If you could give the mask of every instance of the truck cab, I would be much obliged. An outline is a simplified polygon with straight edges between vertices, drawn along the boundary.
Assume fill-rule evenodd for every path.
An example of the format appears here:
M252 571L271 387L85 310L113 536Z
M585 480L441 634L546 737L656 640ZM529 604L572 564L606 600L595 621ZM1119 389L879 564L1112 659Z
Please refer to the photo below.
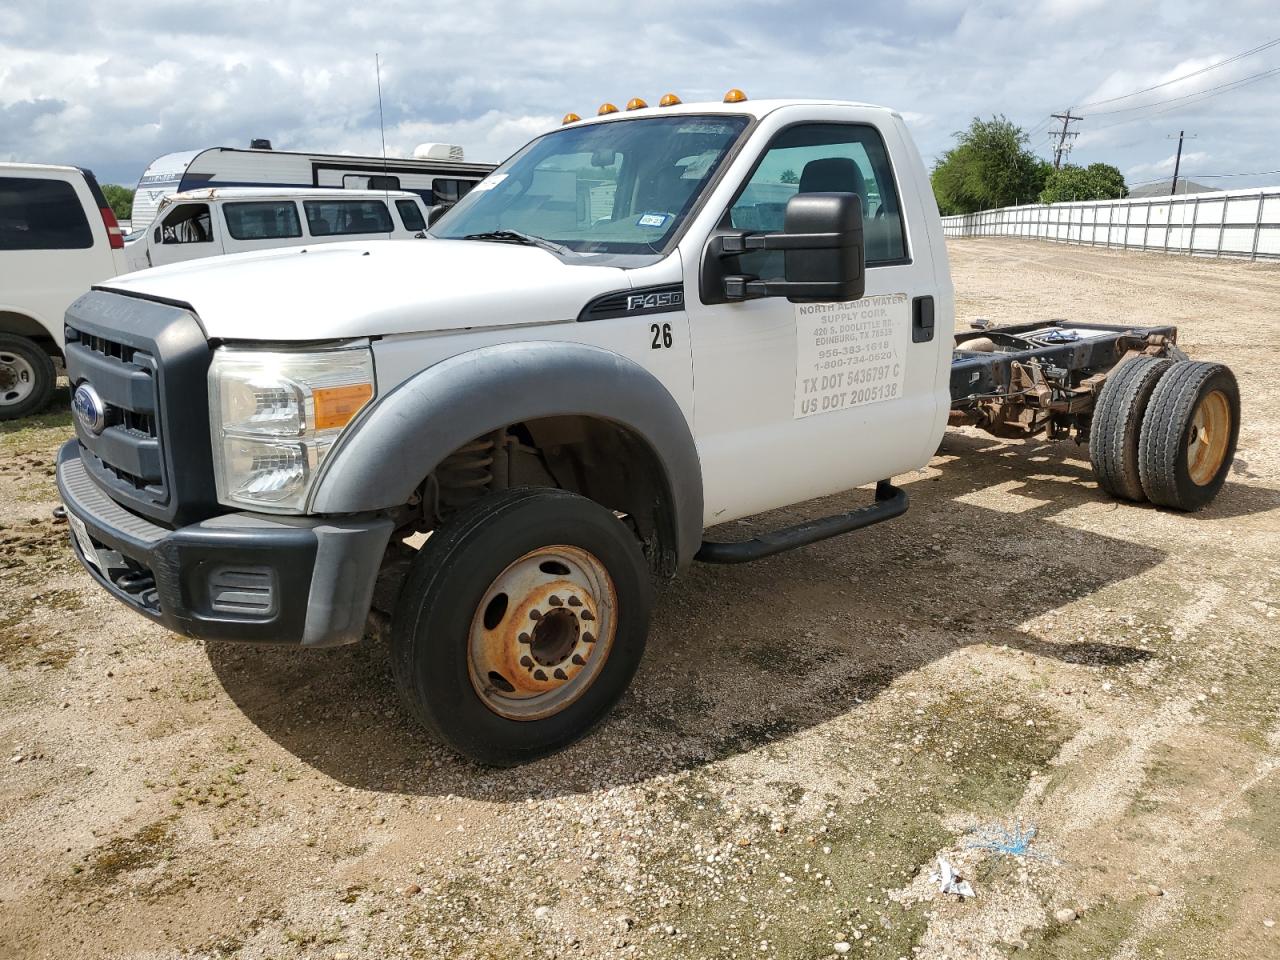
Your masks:
M396 686L415 717L456 749L488 763L517 763L570 743L607 712L630 681L644 646L653 587L696 559L742 559L740 545L705 542L704 529L740 517L875 482L875 499L845 529L899 513L907 503L890 479L927 463L948 420L953 298L942 231L927 174L900 115L883 107L836 101L750 101L733 90L723 103L605 106L587 121L574 116L514 154L411 244L352 242L215 258L138 273L99 285L66 313L77 436L62 449L57 472L77 555L102 587L143 615L185 635L317 646L361 640L377 589L391 581L390 628Z

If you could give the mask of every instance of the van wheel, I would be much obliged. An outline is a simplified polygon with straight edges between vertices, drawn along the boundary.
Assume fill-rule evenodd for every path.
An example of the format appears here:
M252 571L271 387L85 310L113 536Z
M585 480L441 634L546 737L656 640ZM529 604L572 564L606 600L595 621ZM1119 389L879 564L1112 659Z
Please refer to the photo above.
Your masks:
M1149 500L1158 505L1189 511L1201 509L1217 495L1230 469L1238 439L1240 412L1239 387L1229 368L1218 363L1184 362L1175 364L1156 384L1144 417L1139 446L1139 466L1142 486Z
M1140 502L1146 499L1139 476L1138 457L1139 435L1147 405L1157 383L1173 362L1167 358L1135 357L1119 365L1107 378L1098 397L1090 428L1089 447L1091 465L1099 487L1114 497Z
M18 419L42 410L50 402L56 383L56 372L51 358L38 344L22 336L0 334L0 420Z
M414 560L398 601L392 629L392 665L398 691L410 711L430 732L463 755L486 764L509 766L550 753L578 739L608 712L627 687L641 659L653 596L648 571L637 537L611 511L586 498L558 489L524 488L491 495L463 510L431 535Z

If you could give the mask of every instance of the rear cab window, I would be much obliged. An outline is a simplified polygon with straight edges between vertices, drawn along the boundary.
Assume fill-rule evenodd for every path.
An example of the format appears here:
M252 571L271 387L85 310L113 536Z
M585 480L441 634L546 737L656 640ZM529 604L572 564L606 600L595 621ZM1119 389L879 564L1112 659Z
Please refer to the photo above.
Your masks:
M42 178L0 177L0 251L90 249L94 243L92 230L80 198L72 184L64 180Z
M413 232L424 230L426 226L420 207L414 201L406 199L396 200L396 207L404 226L406 230Z
M291 201L247 201L243 202L228 202L222 206L228 232L233 239L244 241L295 238L302 237L301 224L296 204Z
M382 201L370 200L315 200L304 202L308 228L312 236L320 236L391 233L394 228L387 207Z

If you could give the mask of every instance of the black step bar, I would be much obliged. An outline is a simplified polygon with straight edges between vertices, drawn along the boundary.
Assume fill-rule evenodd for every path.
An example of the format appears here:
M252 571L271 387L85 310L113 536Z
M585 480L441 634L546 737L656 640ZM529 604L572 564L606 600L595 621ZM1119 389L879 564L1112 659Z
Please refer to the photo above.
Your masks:
M874 503L846 513L817 519L769 533L749 540L731 543L704 541L694 559L707 563L730 564L752 561L853 531L899 516L906 512L909 502L907 493L886 480L877 483Z

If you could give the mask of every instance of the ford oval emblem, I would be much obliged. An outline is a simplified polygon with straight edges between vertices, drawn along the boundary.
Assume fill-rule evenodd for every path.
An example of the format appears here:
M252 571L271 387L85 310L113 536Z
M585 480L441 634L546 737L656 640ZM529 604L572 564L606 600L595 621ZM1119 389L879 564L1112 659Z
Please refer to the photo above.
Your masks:
M77 419L85 429L94 435L100 435L106 427L106 406L94 388L89 383L82 383L76 389L73 396L72 408Z

